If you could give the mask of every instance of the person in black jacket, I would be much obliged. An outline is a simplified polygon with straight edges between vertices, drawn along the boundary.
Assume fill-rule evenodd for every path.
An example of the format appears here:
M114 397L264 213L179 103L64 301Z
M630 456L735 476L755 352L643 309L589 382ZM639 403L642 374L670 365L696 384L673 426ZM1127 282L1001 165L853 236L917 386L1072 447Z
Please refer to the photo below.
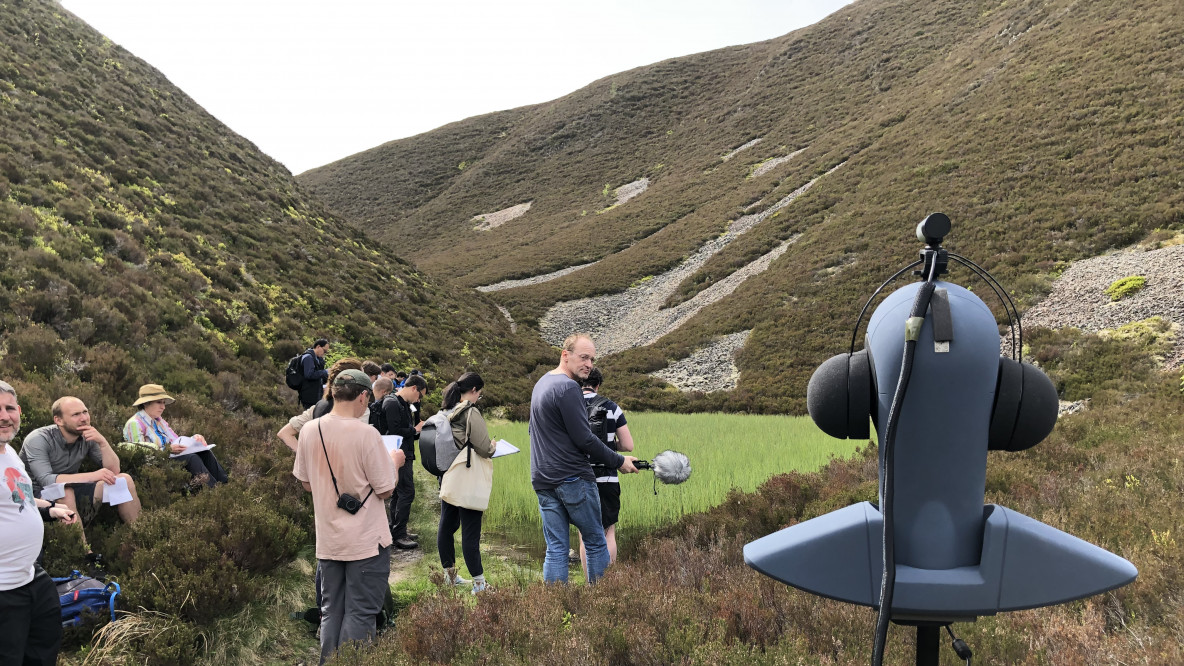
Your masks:
M407 462L398 469L399 476L390 510L390 524L395 547L406 550L417 548L416 536L407 532L407 525L415 492L412 463L415 458L415 441L418 437L422 426L411 409L411 404L420 401L426 393L426 382L422 376L411 375L402 389L385 397L382 403L382 409L386 424L386 431L380 431L384 435L397 435L403 438L401 446Z
M306 409L317 403L321 398L328 375L324 359L329 343L327 339L317 339L312 347L305 351L301 357L301 364L303 381L299 390L299 399L302 405Z

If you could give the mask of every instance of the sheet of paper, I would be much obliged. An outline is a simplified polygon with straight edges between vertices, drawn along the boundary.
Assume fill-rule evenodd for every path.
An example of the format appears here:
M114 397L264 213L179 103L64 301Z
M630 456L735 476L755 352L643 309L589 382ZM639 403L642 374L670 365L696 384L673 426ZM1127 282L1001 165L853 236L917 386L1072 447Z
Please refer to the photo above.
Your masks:
M41 499L52 502L65 496L65 484L61 483L55 483L44 487L41 492Z
M131 501L133 498L128 488L126 478L122 477L117 477L114 484L106 486L104 491L103 502L113 506Z
M202 444L192 437L188 436L180 436L176 443L187 447L180 453L170 454L170 458L201 452L214 448L214 444Z
M512 454L520 451L520 449L502 438L496 441L496 449L492 457L494 458Z
M383 435L382 438L384 444L388 452L392 452L396 449L400 448L403 440L403 436L393 435Z

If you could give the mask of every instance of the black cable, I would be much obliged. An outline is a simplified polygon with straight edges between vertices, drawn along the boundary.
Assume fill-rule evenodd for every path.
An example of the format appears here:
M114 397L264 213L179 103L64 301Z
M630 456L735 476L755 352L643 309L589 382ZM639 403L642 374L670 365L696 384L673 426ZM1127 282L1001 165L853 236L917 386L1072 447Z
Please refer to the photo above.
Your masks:
M896 432L903 403L911 375L917 341L908 333L906 328L905 342L900 375L890 408L883 440L884 464L883 495L880 508L882 516L882 576L880 598L872 660L873 666L881 666L891 617L892 598L894 593L895 578L893 505L894 501L894 455ZM915 297L909 319L924 318L936 283L937 262L935 257L931 263L929 273Z
M991 274L970 260L953 253L949 253L950 257L958 261L969 268L990 285L993 283L992 289L1000 299L1004 306L1006 312L1009 305L1011 310L1008 314L1009 322L1012 326L1013 359L1019 361L1022 356L1023 335L1022 324L1018 310L1004 288L997 281ZM1016 343L1016 334L1018 330L1018 347ZM1014 321L1011 317L1014 312Z
M970 666L973 653L967 644L962 640L955 636L949 624L944 626L952 641L951 646L958 657L964 660L966 666Z
M1008 302L1004 300L1004 292L1002 292L1002 286L998 284L990 274L980 267L974 265L963 258L953 254L953 258L967 268L984 282L992 290L1003 307L1008 320L1009 328L1009 333L1012 350L1013 359L1016 359L1016 332L1015 319L1013 318L1012 311L1008 306Z
M859 327L862 320L868 308L875 298L885 287L907 271L922 263L920 259L901 269L889 278L877 288L869 298L863 307L858 317L852 333L849 353L853 353Z

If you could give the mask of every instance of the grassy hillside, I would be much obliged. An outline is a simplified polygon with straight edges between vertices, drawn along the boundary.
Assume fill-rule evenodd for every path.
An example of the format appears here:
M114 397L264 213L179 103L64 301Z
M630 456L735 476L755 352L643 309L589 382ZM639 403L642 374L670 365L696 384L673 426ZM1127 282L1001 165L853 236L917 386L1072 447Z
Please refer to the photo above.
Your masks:
M528 336L515 336L490 302L424 278L386 246L363 235L306 194L285 169L216 121L154 70L48 1L7 2L0 23L0 206L0 249L5 263L0 326L7 350L3 363L6 374L54 377L65 371L117 401L130 401L135 387L151 378L178 392L210 397L219 383L235 383L236 397L226 404L266 415L285 413L294 405L292 392L278 385L283 362L322 334L335 343L335 356L351 352L449 376L469 365L494 375L495 401L522 397L543 346ZM119 366L118 380L101 381L100 362Z
M670 304L689 298L797 233L803 235L771 268L652 346L611 357L605 365L624 381L630 407L802 412L806 379L819 361L837 351L871 289L917 253L911 227L928 212L941 209L955 220L948 247L991 269L1024 303L1043 294L1055 265L1130 244L1157 228L1183 228L1180 147L1184 24L1174 6L1152 2L1036 0L947 3L930 0L860 0L818 24L766 42L678 58L614 75L552 102L473 119L385 145L300 175L300 181L378 238L413 238L405 253L423 269L471 287L599 260L597 265L546 283L494 293L520 323L531 324L554 302L621 290L672 267L742 214L758 211L841 163L802 197L723 250L683 283ZM724 396L681 396L645 374L686 356L713 336L753 328L752 337L739 358L740 388ZM530 212L491 231L473 232L471 217L532 200ZM647 192L611 210L607 191L644 176L651 180ZM749 177L756 165L803 148L804 152L762 176ZM411 192L399 174L414 155L419 185ZM722 156L756 138L763 140L725 161ZM972 276L954 269L953 280L969 284Z
M23 410L22 435L51 422L49 404L60 395L78 395L88 404L95 427L116 443L141 383L161 383L177 400L165 417L182 433L200 432L218 445L217 454L231 471L231 485L192 495L186 474L145 449L121 453L123 469L135 477L146 511L134 526L120 526L105 509L88 527L88 539L124 584L126 607L165 612L163 635L137 638L132 647L160 663L186 663L213 626L293 577L286 564L312 540L309 502L291 478L291 453L272 436L300 405L281 379L286 360L322 335L333 341L333 356L355 355L423 369L433 378L451 378L467 367L486 373L491 401L505 404L526 399L532 372L555 358L533 335L514 335L491 301L424 277L387 247L331 214L297 184L284 168L218 122L150 66L95 32L50 0L3 0L0 4L0 370L0 377L16 385ZM49 530L46 565L56 574L83 567L83 547L72 530ZM284 655L282 644L262 648Z

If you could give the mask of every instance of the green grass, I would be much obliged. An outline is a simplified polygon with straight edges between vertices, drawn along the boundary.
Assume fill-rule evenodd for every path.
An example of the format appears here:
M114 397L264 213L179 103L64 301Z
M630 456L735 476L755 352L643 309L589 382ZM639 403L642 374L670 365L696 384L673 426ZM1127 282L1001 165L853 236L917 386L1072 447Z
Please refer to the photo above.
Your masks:
M704 511L719 504L733 487L749 493L773 475L793 471L815 471L833 457L849 457L862 442L838 440L822 434L808 417L762 416L712 413L688 415L648 412L626 414L635 443L634 456L646 460L669 448L687 454L693 470L689 481L677 486L658 485L655 497L652 472L621 476L622 509L619 527L621 538L627 540L671 523L686 514ZM495 461L494 486L484 524L486 531L502 532L509 538L532 534L541 542L541 526L536 496L531 486L527 424L519 422L496 422L489 424L493 437L506 439L524 451Z

